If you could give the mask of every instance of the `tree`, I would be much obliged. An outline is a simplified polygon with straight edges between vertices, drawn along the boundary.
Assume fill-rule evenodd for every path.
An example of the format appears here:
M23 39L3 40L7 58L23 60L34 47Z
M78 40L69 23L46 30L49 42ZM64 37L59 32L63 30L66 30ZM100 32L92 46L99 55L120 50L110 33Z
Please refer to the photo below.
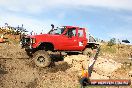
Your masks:
M99 42L100 39L99 38L95 38L96 42Z
M8 27L8 23L5 23L5 27Z
M110 47L116 44L116 38L112 38L112 40L111 38L109 42L108 40L108 46L110 46Z

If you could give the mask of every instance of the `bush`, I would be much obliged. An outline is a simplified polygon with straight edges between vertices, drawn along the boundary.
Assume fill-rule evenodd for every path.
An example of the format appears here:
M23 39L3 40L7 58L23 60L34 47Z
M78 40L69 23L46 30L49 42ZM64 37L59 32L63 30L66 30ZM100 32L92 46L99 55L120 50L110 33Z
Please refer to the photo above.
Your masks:
M110 39L110 42L109 40L107 45L111 47L112 46L116 44L116 40L117 39L114 38Z

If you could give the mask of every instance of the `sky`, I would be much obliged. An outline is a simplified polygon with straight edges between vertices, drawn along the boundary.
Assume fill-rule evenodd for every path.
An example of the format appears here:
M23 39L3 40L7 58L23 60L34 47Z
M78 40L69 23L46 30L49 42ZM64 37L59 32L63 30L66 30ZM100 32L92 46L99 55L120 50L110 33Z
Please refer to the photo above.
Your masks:
M38 33L40 33L43 29L43 33L47 33L51 28L50 24L54 24L57 28L57 26L74 26L85 27L89 33L91 33L95 38L99 38L103 40L108 40L114 37L121 40L126 39L128 39L131 43L132 45L132 0L0 0L0 26L4 26L5 23L8 23L8 25L13 26L20 26L23 24L25 28L29 31L34 31Z

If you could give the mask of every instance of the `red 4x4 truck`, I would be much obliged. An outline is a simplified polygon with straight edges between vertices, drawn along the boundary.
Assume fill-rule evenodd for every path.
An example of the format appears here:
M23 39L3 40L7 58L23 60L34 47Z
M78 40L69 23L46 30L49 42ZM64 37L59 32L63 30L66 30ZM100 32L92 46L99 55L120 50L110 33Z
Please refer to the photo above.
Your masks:
M86 36L86 30L85 28L81 28L72 26L64 26L62 27L52 28L47 34L33 35L24 36L21 41L22 47L23 48L24 48L28 55L32 56L37 66L44 67L49 66L51 62L51 59L49 53L46 51L49 51L56 52L56 51L69 53L72 52L80 52L85 55L87 55L91 54L91 50L94 48L97 48L97 45L94 38L89 36L89 40Z

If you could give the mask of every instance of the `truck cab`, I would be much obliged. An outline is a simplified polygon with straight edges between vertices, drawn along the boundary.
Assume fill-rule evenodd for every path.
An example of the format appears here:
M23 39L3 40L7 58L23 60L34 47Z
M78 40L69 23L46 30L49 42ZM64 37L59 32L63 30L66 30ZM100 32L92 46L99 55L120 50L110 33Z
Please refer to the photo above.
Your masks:
M51 42L53 43L55 51L56 50L65 51L69 50L67 51L79 51L84 49L87 43L86 33L84 28L75 27L71 26L66 26L59 28L58 26L58 28L53 30L53 31L49 33L50 35L48 36L52 36L53 41L52 39Z

